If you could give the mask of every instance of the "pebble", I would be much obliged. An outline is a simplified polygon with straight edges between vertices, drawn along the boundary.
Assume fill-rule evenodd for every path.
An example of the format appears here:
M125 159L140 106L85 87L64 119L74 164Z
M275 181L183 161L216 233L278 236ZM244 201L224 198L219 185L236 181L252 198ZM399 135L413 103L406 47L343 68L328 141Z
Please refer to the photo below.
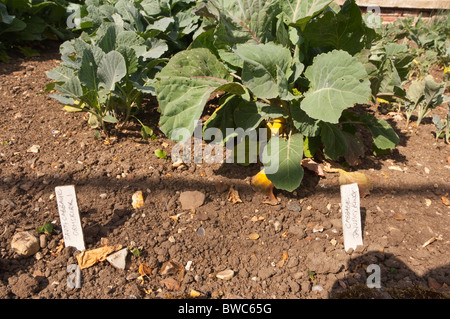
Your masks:
M289 201L289 203L287 205L288 210L294 212L301 212L302 209L300 204L296 201Z
M41 248L45 248L47 245L47 238L45 234L41 234L39 238L40 249Z
M319 293L323 291L323 287L320 285L315 285L310 289L314 292L319 292Z
M314 225L313 232L313 233L320 232L322 232L324 229L324 227L320 225L316 225L315 227Z
M197 234L200 236L204 236L205 234L205 229L203 227L199 227L197 230Z
M403 172L402 168L401 168L398 166L389 166L388 169L392 170L396 170L402 172Z
M126 262L126 258L128 253L128 248L124 248L110 255L106 258L110 264L116 268L121 269L125 269Z
M275 221L273 225L274 225L275 231L276 232L280 231L281 229L281 223L279 221Z
M290 234L301 236L305 235L305 226L301 224L293 224L295 225L291 225L288 230Z
M133 272L131 273L126 276L126 280L129 281L131 281L136 279L141 275L137 272Z
M223 280L230 280L234 275L234 271L230 269L226 269L226 270L220 272L216 274L216 277Z
M34 254L39 251L40 246L39 245L39 240L31 233L27 231L23 231L15 234L12 239L11 246L12 249L18 253L26 257L30 256Z
M27 152L32 153L39 153L40 147L39 145L32 145L31 147L27 149Z
M172 167L177 169L181 169L180 170L186 167L186 165L184 164L182 159L180 159L178 160L172 164Z
M203 205L205 198L205 194L199 191L187 191L180 193L179 199L181 203L183 211L184 210L188 210L195 209Z

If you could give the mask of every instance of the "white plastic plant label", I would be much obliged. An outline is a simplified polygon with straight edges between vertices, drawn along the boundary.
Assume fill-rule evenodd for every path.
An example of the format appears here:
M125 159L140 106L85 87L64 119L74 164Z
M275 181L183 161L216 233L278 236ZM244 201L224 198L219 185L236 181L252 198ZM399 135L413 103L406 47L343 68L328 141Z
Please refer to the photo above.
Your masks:
M63 235L65 247L71 246L81 251L85 250L84 240L76 197L75 189L73 185L66 186L55 187L55 191Z
M359 188L357 183L352 183L354 184L340 185L341 196L342 216L342 220L344 240L344 246L346 252L351 248L356 249L359 245L363 246L361 225L360 202Z

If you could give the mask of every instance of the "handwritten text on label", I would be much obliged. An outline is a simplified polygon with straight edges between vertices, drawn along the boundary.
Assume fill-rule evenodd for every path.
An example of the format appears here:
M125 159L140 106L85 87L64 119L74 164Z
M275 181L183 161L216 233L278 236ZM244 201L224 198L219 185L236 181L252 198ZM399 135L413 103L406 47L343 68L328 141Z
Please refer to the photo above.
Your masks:
M76 198L75 189L73 185L63 186L55 187L56 196L63 234L64 242L66 247L71 246L81 251L85 249L82 229L80 220L78 207Z
M360 203L360 198L359 193L358 184L354 183L353 184L341 185L341 196L342 214L342 218L344 241L344 245L346 252L351 248L356 249L358 245L363 245L362 238L361 226Z

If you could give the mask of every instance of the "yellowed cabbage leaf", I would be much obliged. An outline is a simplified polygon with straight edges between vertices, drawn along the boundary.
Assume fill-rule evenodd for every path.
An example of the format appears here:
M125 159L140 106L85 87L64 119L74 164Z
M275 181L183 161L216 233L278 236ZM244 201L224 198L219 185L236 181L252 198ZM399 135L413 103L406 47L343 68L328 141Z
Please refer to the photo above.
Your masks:
M267 196L267 200L266 200L262 203L264 203L272 205L278 205L279 203L277 199L274 195L273 192L274 186L272 182L268 179L265 173L264 169L263 169L254 176L253 177L251 182L254 187L256 191L260 192L264 195Z
M359 172L347 172L341 169L338 169L340 175L339 176L339 184L342 185L357 183L359 188L360 194L364 197L368 195L373 188L373 184L371 180L364 174Z

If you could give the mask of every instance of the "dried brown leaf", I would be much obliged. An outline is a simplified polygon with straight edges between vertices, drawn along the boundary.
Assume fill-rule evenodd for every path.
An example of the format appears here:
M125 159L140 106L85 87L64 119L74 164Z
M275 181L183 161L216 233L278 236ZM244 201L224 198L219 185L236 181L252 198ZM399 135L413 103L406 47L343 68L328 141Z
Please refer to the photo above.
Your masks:
M342 168L342 166L336 163L332 163L324 161L323 164L323 169L325 172L332 173L338 173L340 168L341 170Z
M310 158L304 158L301 163L302 166L307 169L314 172L319 176L325 176L324 173L322 166Z
M233 186L230 186L230 188L228 194L227 200L232 202L232 204L241 203L242 203L242 201L239 196L239 194L237 190L235 190Z
M138 270L140 275L145 276L151 276L152 272L152 271L149 267L144 264L140 264L139 266L139 270Z
M288 259L288 255L287 251L283 251L283 255L281 260L277 263L279 267L282 267L287 259Z
M180 287L179 283L174 278L168 277L170 278L166 278L160 281L160 283L165 285L165 287L169 290L178 290Z
M170 275L175 274L179 272L184 268L176 262L174 261L166 261L162 266L160 272L161 275Z
M98 262L106 260L106 257L110 254L116 251L121 249L122 247L121 245L117 245L115 246L104 246L96 249L88 250L84 250L79 254L76 256L80 269L82 269L87 268L97 263Z

